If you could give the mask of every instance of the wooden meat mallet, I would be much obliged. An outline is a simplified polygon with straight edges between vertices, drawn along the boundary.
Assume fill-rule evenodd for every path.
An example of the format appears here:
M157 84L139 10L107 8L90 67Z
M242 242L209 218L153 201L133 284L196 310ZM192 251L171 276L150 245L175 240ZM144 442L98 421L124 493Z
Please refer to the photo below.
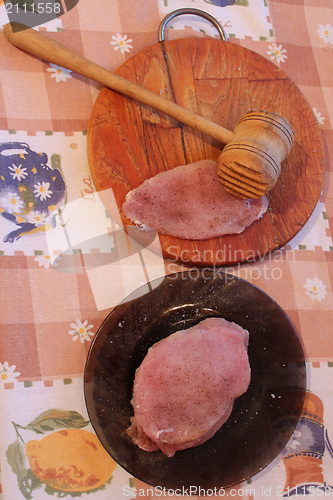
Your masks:
M271 190L275 184L280 174L282 161L288 156L293 144L294 133L288 121L276 113L252 110L243 116L236 126L234 132L224 128L124 78L105 69L37 31L18 23L9 23L4 26L4 33L7 39L15 46L27 52L44 60L75 72L165 114L225 144L218 161L217 173L221 182L230 193L241 198L258 198Z

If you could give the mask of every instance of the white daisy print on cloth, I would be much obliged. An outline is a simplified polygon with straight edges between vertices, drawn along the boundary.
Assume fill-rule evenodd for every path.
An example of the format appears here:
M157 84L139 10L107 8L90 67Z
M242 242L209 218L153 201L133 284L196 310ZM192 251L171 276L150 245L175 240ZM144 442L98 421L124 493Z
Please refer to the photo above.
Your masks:
M62 67L55 64L50 63L50 67L46 70L51 73L51 78L55 78L56 83L63 82L61 81L66 82L66 80L72 77L71 74L72 71Z
M44 214L38 211L32 211L26 216L25 220L28 222L33 223L36 227L41 226L45 224L46 216L46 214Z
M17 193L13 192L6 192L8 193L3 193L0 200L0 207L2 210L13 214L20 213L24 206L24 202L23 201Z
M326 298L327 291L326 290L326 285L324 285L322 281L317 278L312 279L308 278L307 279L305 285L304 283L304 287L306 290L306 295L307 295L312 299L310 300L316 301L316 300L320 302Z
M133 41L132 39L127 39L127 35L121 36L121 34L117 33L116 35L112 36L113 41L110 42L111 45L114 45L114 50L120 50L122 54L130 52L130 50L134 47L129 43Z
M275 60L277 63L281 62L285 62L285 59L287 59L286 51L287 50L282 48L282 45L277 45L276 43L272 43L274 44L268 46L268 49L267 54L270 55L271 60Z
M320 24L319 25L317 31L318 35L319 33L319 38L323 39L326 44L328 43L333 44L333 27L329 24L324 25Z
M20 376L20 372L15 372L16 366L16 365L9 366L9 364L7 361L2 364L1 362L0 365L0 383L11 383L16 381L16 378Z
M322 112L317 111L316 107L314 107L313 110L314 113L318 122L320 125L324 125L325 119L324 115L323 117L321 113Z
M46 182L41 182L43 183L38 182L35 186L34 184L34 193L36 198L40 198L41 201L43 201L47 199L48 198L50 198L53 192L49 189L50 185L50 183Z
M74 329L67 332L71 335L73 335L73 341L80 339L80 342L83 343L86 341L90 341L92 339L90 338L94 336L94 333L89 331L95 325L88 325L88 320L85 320L83 323L78 319L77 318L76 323L72 323L71 326Z
M37 255L34 260L38 263L39 266L44 268L45 269L49 269L51 265L51 259L50 255Z
M22 168L22 166L21 164L17 166L14 163L13 165L8 167L11 171L10 174L11 175L13 179L17 179L19 181L23 180L29 174L26 172L26 168Z

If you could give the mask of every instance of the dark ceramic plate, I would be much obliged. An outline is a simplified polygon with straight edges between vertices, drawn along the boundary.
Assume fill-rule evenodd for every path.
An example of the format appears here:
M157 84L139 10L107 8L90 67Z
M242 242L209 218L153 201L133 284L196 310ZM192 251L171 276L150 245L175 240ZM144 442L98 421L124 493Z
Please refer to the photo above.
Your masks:
M252 476L269 464L281 451L291 436L301 413L306 388L306 368L301 344L291 323L279 306L266 294L246 281L219 271L194 270L175 274L152 282L133 293L108 315L96 335L87 359L84 382L86 404L91 422L101 442L116 462L131 474L149 485L170 489L195 487L208 488L226 488ZM194 448L177 452L174 457L168 458L160 452L146 452L138 448L125 433L133 413L130 401L135 371L151 345L177 330L187 328L212 315L233 321L250 331L249 354L251 369L251 381L248 391L236 400L230 418L210 440Z

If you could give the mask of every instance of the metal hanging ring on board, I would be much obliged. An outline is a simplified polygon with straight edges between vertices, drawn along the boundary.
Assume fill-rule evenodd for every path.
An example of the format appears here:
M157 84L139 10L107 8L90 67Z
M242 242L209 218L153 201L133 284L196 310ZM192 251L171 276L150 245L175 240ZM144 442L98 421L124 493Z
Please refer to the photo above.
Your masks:
M158 41L163 43L164 39L164 34L165 28L168 22L175 17L186 14L192 15L196 15L202 17L210 22L217 30L220 36L223 41L227 41L227 37L223 28L217 20L211 15L204 11L198 9L192 8L182 8L171 12L162 20L158 30Z

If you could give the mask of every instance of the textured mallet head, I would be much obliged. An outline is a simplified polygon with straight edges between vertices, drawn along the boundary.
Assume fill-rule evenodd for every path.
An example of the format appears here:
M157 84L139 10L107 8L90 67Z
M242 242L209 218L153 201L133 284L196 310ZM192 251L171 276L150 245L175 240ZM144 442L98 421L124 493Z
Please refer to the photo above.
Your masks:
M221 182L230 193L241 198L257 198L269 192L274 186L281 172L281 162L288 156L293 144L294 133L288 121L276 113L252 110L242 117L234 131L234 137L223 150L218 161L218 175Z

